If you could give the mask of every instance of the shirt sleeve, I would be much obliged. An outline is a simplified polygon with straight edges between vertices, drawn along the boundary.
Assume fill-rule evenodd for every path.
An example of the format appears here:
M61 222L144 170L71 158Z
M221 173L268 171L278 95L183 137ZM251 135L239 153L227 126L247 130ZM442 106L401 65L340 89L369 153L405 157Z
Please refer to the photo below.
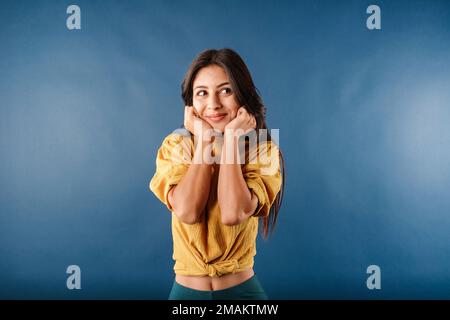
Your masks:
M281 176L279 150L275 143L267 141L249 152L249 159L242 169L244 178L247 184L248 188L254 192L258 199L258 205L253 215L256 217L264 217L268 215L271 207L275 200L281 188L282 178Z
M150 182L149 187L150 189L160 201L164 203L171 212L173 210L168 200L168 194L172 187L178 184L187 171L192 160L191 155L193 151L190 144L190 135L186 134L173 133L166 137L158 151L156 159L156 171Z

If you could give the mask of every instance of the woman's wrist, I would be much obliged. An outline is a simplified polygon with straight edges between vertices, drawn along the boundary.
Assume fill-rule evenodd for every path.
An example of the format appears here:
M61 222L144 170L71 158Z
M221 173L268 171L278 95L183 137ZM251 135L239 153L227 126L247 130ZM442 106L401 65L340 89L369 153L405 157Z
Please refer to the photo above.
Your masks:
M235 164L240 163L240 158L238 150L239 142L239 136L235 136L231 131L223 135L224 136L221 154L221 164Z

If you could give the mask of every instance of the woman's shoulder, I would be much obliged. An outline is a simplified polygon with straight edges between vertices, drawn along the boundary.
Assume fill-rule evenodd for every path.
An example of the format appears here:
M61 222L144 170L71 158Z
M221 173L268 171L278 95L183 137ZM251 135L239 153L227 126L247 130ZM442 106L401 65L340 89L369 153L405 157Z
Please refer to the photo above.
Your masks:
M249 147L249 152L248 163L245 165L244 170L258 169L262 174L267 175L271 175L275 174L279 171L280 167L279 149L278 145L275 141L269 140L262 140L264 141L259 141L254 145Z
M265 157L269 154L274 154L274 155L278 154L279 150L278 144L274 141L269 139L263 139L261 140L254 140L254 142L250 144L249 148L250 154L249 160L255 160L260 157L264 156Z
M183 128L177 128L170 133L164 137L162 144L164 146L172 146L174 147L181 144L190 145L192 142L192 135L187 129Z
M183 128L177 128L169 134L164 138L161 146L160 151L174 158L182 160L185 162L189 163L192 157L193 151L193 146L192 135L187 129Z

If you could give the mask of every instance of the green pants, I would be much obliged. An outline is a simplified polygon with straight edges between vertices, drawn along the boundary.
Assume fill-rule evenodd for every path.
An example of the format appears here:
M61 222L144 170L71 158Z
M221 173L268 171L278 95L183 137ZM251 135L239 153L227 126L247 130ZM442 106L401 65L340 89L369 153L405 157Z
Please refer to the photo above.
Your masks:
M255 274L251 278L238 285L222 290L198 290L186 287L179 284L175 281L174 282L168 299L171 300L267 300L268 298Z

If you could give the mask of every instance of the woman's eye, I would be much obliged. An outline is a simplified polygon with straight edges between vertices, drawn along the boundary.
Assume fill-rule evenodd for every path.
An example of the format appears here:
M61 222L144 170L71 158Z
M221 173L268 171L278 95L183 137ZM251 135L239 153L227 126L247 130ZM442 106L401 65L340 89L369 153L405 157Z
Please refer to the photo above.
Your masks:
M197 94L198 96L202 96L206 95L206 91L202 90L198 91Z
M223 93L226 93L227 94L232 92L231 88L224 88L220 91Z

